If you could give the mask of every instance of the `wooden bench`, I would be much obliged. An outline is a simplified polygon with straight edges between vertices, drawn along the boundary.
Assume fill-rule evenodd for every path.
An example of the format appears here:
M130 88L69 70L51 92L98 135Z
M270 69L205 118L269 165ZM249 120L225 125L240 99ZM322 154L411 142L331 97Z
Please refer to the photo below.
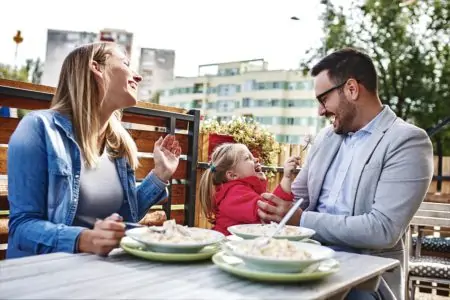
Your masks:
M172 179L172 183L169 188L169 197L162 204L152 207L151 211L164 209L168 219L176 219L177 223L194 226L195 220L195 195L196 191L199 129L200 121L200 110L187 110L148 103L139 102L137 106L124 110L122 122L129 131L136 143L139 152L140 166L136 171L136 178L138 182L142 180L154 166L152 150L155 140L170 133L175 135L181 146L182 152L180 164ZM20 82L0 79L0 106L32 110L39 109L47 109L53 96L55 89L51 87ZM7 241L7 221L9 206L7 198L7 145L11 136L20 120L13 117L0 117L0 259L4 254ZM2 224L6 224L6 229L2 229Z
M416 287L420 287L421 291L428 292L432 289L436 289L438 294L444 296L450 296L450 254L449 250L450 246L450 204L442 203L423 202L411 222L412 231L418 234L414 241L410 236L410 248L409 277L408 281L411 292L411 299L414 299ZM425 233L431 234L431 236L424 236Z

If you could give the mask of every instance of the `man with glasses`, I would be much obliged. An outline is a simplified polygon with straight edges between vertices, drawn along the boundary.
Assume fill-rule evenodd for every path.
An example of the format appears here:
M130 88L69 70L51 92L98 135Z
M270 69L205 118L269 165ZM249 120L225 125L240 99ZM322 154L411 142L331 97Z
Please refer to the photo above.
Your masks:
M305 164L293 183L292 188L296 200L304 198L303 204L290 220L290 224L311 228L316 231L315 239L337 250L376 255L397 259L401 262L401 268L384 275L377 293L353 291L348 295L348 299L405 299L405 290L407 254L405 247L406 238L405 233L412 218L418 209L426 194L433 176L433 152L431 142L425 131L398 118L388 106L382 104L378 95L378 83L377 74L372 60L365 54L354 49L343 49L326 56L312 68L311 75L315 77L314 86L319 104L319 114L331 120L332 125L322 130L318 135L308 154ZM283 201L271 194L263 194L264 198L270 199L274 204L259 201L259 216L265 221L280 221L292 204Z

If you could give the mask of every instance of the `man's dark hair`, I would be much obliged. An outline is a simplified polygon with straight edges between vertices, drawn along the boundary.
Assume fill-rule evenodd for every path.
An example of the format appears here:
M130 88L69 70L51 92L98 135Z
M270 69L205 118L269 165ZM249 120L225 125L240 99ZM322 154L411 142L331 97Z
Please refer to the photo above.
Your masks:
M352 48L345 48L332 53L326 56L313 67L310 74L315 77L324 70L328 70L328 75L331 81L336 85L341 84L350 78L357 80L361 84L370 92L376 94L378 87L378 82L376 70L372 60L367 54Z

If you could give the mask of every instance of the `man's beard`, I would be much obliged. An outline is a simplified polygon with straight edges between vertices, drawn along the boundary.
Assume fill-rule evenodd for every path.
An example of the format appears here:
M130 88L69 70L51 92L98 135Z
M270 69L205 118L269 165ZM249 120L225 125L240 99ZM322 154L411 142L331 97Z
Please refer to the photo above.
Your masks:
M356 116L356 106L352 103L346 99L345 95L340 95L340 103L337 109L337 113L335 115L335 122L338 125L334 128L335 134L346 134L352 131L352 127L354 120Z

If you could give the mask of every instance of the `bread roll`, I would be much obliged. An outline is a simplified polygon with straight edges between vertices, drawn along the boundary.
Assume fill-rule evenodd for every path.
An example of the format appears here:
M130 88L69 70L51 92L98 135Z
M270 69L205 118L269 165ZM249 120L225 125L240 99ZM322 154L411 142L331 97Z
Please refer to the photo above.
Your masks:
M151 226L161 226L167 219L166 215L164 211L153 211L155 212L150 212L145 215L145 216L139 223L144 225Z

